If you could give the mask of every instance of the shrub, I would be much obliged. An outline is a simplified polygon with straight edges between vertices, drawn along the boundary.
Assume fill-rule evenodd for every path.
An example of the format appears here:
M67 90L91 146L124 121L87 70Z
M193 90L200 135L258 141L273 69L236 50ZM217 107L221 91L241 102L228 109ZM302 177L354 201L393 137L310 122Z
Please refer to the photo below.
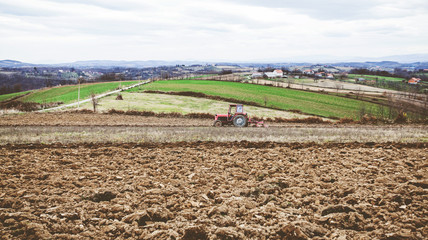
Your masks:
M69 111L73 113L84 114L89 114L94 112L88 109L80 109L82 110L79 110Z
M43 108L42 104L37 103L33 102L24 102L16 101L12 101L10 102L4 103L0 105L0 108L3 109L15 109L19 111L29 112L39 110Z
M396 118L395 117L394 123L403 124L401 123L406 123L407 121L407 114L405 112L401 111L400 111Z
M125 112L121 110L111 109L106 113L111 114L124 114Z
M118 94L116 98L116 100L123 100L123 98L122 94Z
M207 113L189 113L185 115L185 117L195 119L214 119L214 115Z
M330 121L321 119L323 118L315 117L310 117L306 118L294 118L290 119L284 118L274 118L276 119L268 118L266 120L267 122L278 123L301 123L316 124L320 123L322 124L327 123L331 123ZM255 117L251 119L258 121L264 120L263 119Z
M351 118L348 118L347 117L339 119L340 120L336 123L343 124L352 123L356 122Z
M302 114L302 111L297 109L289 109L291 110L287 110L290 112Z
M363 124L376 124L378 123L378 119L377 118L373 116L368 116L366 113L365 115L361 117L361 118L358 122L358 123Z

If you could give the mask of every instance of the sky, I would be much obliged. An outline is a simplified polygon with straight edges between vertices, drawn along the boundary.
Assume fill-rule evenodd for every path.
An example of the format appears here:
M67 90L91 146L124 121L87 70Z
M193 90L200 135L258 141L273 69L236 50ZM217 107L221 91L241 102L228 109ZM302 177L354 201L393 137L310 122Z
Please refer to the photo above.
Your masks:
M33 63L60 63L84 60L170 60L227 61L291 61L306 58L321 58L325 56L333 56L339 60L351 57L377 57L406 54L428 53L428 0L245 0L49 0L0 0L0 59L10 59Z

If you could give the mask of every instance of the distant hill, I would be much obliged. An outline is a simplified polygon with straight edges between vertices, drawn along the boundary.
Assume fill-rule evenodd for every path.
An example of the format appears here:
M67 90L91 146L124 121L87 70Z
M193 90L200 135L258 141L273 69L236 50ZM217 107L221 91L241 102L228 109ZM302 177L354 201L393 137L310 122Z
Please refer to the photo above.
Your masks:
M428 62L428 54L412 54L408 55L398 55L390 56L379 58L372 59L372 61L393 61L401 63L407 63L424 62ZM367 60L370 61L370 60L371 59Z
M81 68L106 68L115 67L136 68L153 67L164 66L179 65L183 65L202 64L202 62L194 61L164 61L158 60L136 61L124 61L104 60L92 60L88 61L79 61L71 63L59 64L55 65L61 66L65 66Z
M158 60L136 61L97 60L79 61L69 63L49 64L40 64L26 63L14 60L0 60L0 67L9 67L13 68L26 67L33 67L37 66L44 67L71 67L83 69L88 68L110 68L114 67L131 68L140 68L166 66L182 65L211 64L217 64L235 66L235 65L246 66L265 66L270 63L274 66L288 66L322 64L343 65L355 67L369 67L374 66L393 67L406 67L427 68L428 64L428 54L411 54L409 55L398 55L375 58L351 57L345 57L323 56L318 55L297 57L282 60L270 61L269 60L257 61L216 62L192 61L166 61Z
M8 67L12 68L27 67L32 67L37 66L34 64L26 63L14 60L0 60L0 67Z
M69 63L49 64L36 64L26 63L14 60L0 60L0 67L12 67L10 68L31 67L37 66L44 67L64 67L87 68L110 68L114 67L133 68L157 67L161 66L182 65L207 64L206 62L196 61L164 61L158 60L136 61L126 61L104 60L100 60L78 61Z

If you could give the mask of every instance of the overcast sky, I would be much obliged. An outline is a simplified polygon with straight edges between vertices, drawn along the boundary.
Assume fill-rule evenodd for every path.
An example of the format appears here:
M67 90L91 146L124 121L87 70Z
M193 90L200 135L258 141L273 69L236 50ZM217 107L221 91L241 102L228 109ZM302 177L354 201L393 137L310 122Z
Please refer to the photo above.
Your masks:
M316 56L331 55L339 58L353 56L376 57L405 54L428 53L428 0L226 0L38 0L0 0L0 59L11 59L35 63L55 63L82 60L157 60L246 61L260 60L291 61L303 56Z

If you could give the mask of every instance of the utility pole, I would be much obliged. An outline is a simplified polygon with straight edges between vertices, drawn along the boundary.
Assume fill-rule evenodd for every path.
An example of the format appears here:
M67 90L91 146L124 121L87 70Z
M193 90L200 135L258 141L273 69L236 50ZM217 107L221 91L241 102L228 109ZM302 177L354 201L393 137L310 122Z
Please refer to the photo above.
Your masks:
M81 79L79 76L78 81L78 109L80 109L80 83Z

